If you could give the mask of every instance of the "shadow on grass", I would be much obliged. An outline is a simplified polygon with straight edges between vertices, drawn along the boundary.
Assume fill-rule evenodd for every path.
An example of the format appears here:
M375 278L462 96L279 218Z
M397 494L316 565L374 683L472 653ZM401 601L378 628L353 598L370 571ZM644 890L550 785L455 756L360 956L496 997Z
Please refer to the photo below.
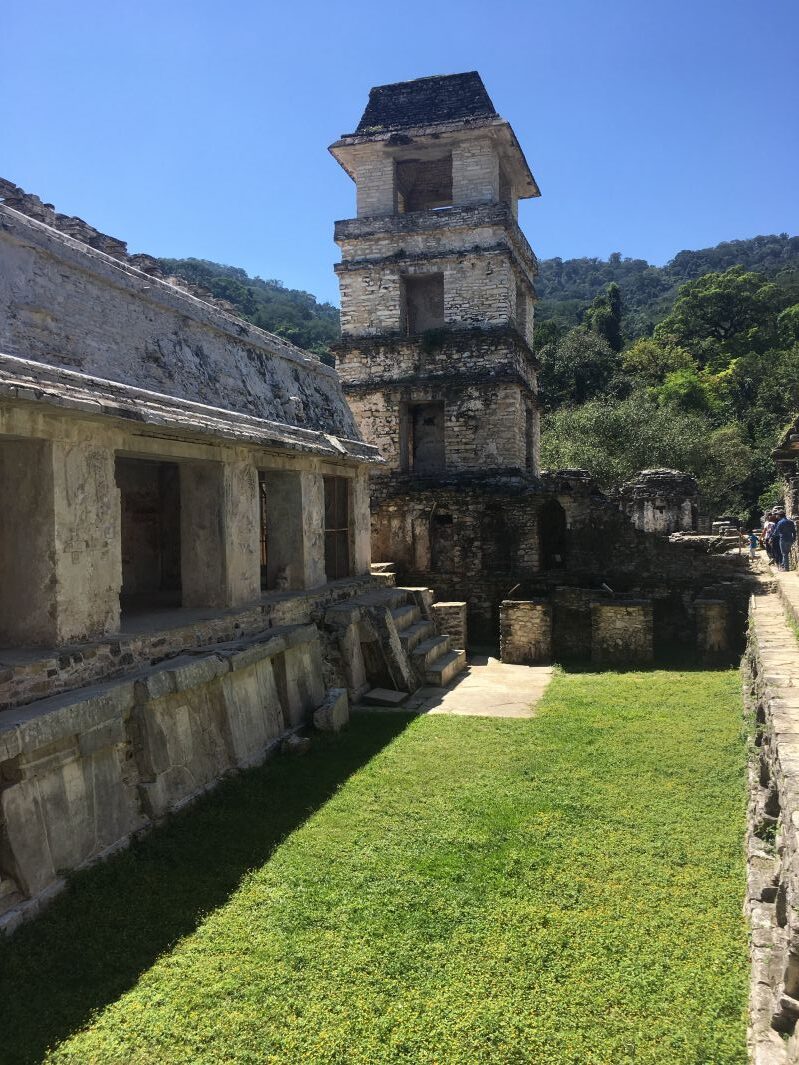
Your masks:
M683 672L701 672L726 671L739 667L744 648L722 655L707 661L698 658L696 652L677 645L656 650L653 661L646 663L614 664L600 664L585 658L573 658L559 659L556 664L566 673L570 674L615 672L620 673L644 673L664 670Z
M109 861L74 876L68 889L36 920L5 941L0 936L0 1057L2 1065L24 1065L40 1061L47 1049L88 1024L93 1014L123 994L156 959L197 927L204 916L226 903L246 872L263 865L277 846L333 795L349 776L398 736L413 718L397 713L389 715L359 715L341 736L316 736L311 752L304 757L278 758L223 782L216 790Z

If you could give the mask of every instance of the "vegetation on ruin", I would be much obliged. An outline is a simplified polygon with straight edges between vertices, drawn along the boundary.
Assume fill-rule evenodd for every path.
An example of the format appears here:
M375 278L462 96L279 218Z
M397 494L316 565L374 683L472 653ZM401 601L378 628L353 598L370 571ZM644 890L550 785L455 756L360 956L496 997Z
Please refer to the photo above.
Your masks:
M666 466L693 473L699 481L706 510L711 516L732 515L753 522L760 506L778 501L771 453L783 428L799 411L799 270L786 267L772 278L739 265L702 275L681 286L670 309L645 336L635 336L624 288L613 282L585 308L582 324L565 330L553 319L539 326L542 395L547 411L542 427L542 463L550 467L584 467L594 474L603 487L611 487L645 467ZM793 242L784 238L786 255Z
M318 738L306 758L279 760L223 784L216 793L107 864L76 876L70 892L0 950L0 1021L6 1063L38 1062L49 1043L51 1062L113 1062L505 1063L744 1065L747 982L746 935L743 921L745 756L736 672L655 672L557 675L533 721L388 715L358 717L341 738Z

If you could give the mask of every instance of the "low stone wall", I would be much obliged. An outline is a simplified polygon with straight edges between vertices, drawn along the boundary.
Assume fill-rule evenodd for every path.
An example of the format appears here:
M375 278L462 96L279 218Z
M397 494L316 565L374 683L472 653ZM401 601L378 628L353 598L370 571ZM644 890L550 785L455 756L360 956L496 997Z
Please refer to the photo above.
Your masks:
M604 665L629 665L650 663L654 656L653 633L653 611L652 602L648 600L617 600L591 603L592 632L591 657L593 662Z
M749 829L747 843L748 873L747 910L751 928L750 1053L754 1065L788 1065L799 1061L799 1040L796 1034L796 1022L799 1017L799 641L789 626L779 596L769 593L765 580L759 593L751 598L749 638L743 664L745 702L752 719L756 756L750 760Z
M514 664L534 664L552 661L552 603L542 600L518 601L504 600L500 606L500 657L502 662Z
M270 593L247 609L211 613L205 618L197 618L197 612L186 611L187 623L169 628L155 628L151 632L121 634L102 640L66 647L53 652L0 653L0 712L54 695L125 675L183 653L223 642L261 634L276 626L305 624L318 616L329 605L349 598L381 583L369 576L335 583L314 591L291 593Z
M132 835L210 788L228 771L261 762L278 739L305 723L325 699L321 645L315 625L276 629L251 641L217 646L209 653L185 655L121 680L48 699L2 715L0 722L0 929L11 929L63 886L64 874L97 860L127 843Z
M452 647L465 650L468 643L467 602L436 602L431 604L430 613L438 634L445 634L452 637Z

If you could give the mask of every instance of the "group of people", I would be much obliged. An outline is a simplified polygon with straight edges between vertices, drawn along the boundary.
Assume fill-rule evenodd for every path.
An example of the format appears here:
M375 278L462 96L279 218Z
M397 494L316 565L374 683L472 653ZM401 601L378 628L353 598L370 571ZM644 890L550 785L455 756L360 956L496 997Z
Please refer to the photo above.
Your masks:
M753 530L749 537L750 557L754 557L758 546L762 546L766 552L770 564L774 564L787 572L790 568L790 554L797 537L797 529L794 520L787 516L784 508L776 507L764 515L762 528Z

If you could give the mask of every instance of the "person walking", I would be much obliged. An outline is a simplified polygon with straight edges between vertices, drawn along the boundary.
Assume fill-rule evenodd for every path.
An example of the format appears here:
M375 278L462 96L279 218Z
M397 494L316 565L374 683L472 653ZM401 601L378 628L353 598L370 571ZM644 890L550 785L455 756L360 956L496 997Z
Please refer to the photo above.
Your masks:
M761 530L755 529L750 532L748 537L749 553L750 559L755 559L757 550L760 543L760 534Z
M793 520L783 512L778 515L772 538L776 542L779 554L778 563L781 569L787 572L790 568L790 553L797 536L796 526Z
M762 533L762 542L770 563L776 562L775 555L775 545L773 541L773 533L775 526L774 516L773 511L769 511L764 517L764 521Z

